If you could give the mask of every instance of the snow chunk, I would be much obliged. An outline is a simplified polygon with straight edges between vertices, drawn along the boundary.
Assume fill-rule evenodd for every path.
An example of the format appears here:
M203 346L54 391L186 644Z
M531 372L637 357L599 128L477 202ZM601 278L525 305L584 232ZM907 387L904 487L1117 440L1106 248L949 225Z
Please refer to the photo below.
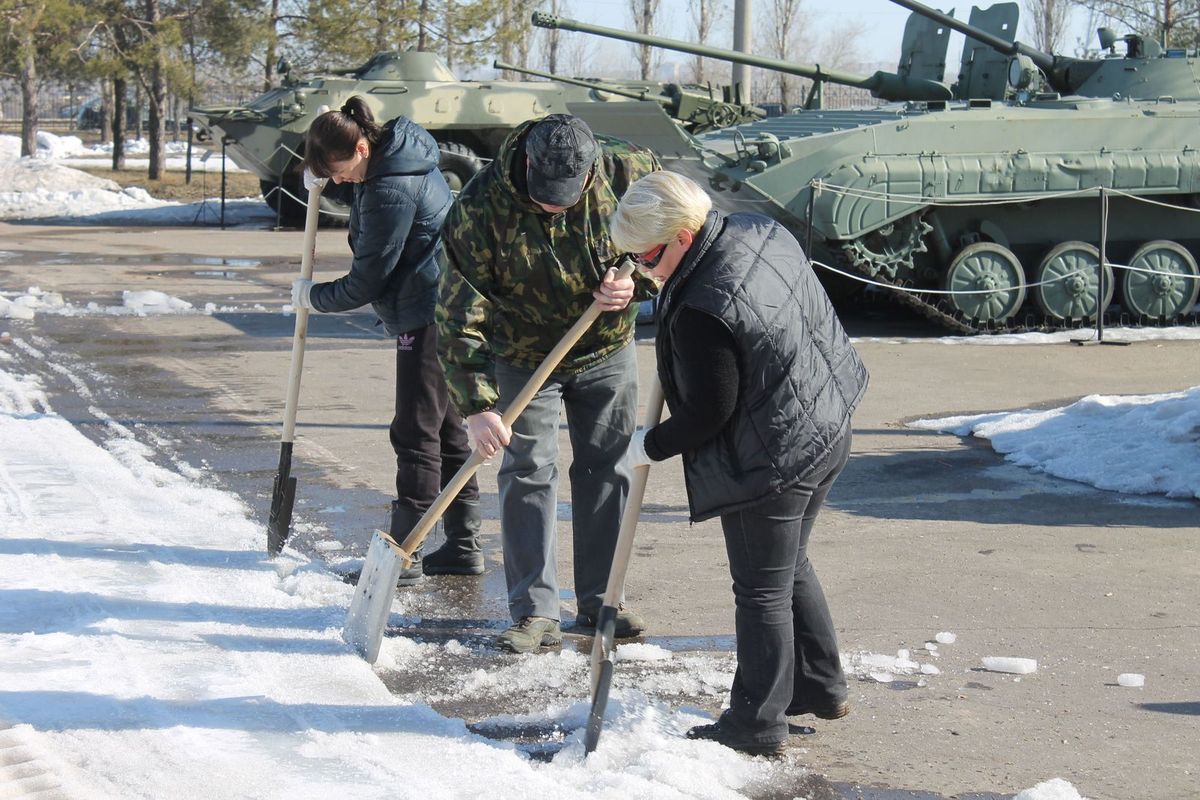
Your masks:
M155 290L129 291L122 291L123 305L139 314L154 314L175 313L187 311L193 308L191 303Z
M1014 657L984 656L982 660L983 667L990 671L1022 675L1035 673L1037 669L1037 661L1033 659Z
M1060 778L1055 778L1038 784L1034 787L1021 791L1012 800L1086 800L1070 782Z
M1140 688L1144 686L1145 682L1145 675L1134 673L1124 673L1117 676L1117 681L1120 686L1132 688Z
M673 658L673 653L659 646L645 643L630 643L618 645L616 652L616 659L622 661L664 661Z

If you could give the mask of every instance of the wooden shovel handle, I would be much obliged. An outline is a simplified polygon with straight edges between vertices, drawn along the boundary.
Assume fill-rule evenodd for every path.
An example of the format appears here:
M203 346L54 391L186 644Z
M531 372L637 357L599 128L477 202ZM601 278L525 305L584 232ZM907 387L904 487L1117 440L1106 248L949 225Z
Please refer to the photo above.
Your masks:
M506 427L511 427L565 356L591 326L603 311L598 302L595 300L544 359L501 416ZM407 568L411 563L413 554L417 551L450 504L469 480L484 462L486 458L476 449L441 492L402 543L398 544L389 536L384 537L398 552ZM618 267L617 278L629 277L634 268L633 261L627 259Z
M301 376L303 367L309 309L301 307L294 310L295 321L290 370L282 436L282 443L293 443ZM319 203L323 185L316 185L309 190L304 232L300 277L307 280L311 279L314 267L316 242L319 219Z

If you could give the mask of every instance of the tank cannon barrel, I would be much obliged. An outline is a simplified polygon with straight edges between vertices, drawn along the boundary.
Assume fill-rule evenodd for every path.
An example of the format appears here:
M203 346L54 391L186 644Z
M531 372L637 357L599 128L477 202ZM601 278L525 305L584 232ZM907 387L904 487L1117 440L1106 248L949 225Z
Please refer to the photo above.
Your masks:
M599 26L535 11L532 21L538 27L573 31L707 57L795 75L817 81L826 81L866 89L873 95L885 100L952 100L951 89L943 83L925 79L909 79L901 75L881 71L868 76L823 69L818 65L806 65L698 44Z
M653 101L668 107L674 104L672 100L660 94L653 93L649 89L638 91L614 86L601 82L565 77L551 73L526 67L521 67L499 60L495 60L492 66L496 69L534 76L561 83L583 87L606 93L637 100Z
M935 20L946 27L968 36L997 51L1009 56L1024 55L1034 62L1040 69L1049 74L1055 69L1057 60L1055 56L1016 41L1009 41L983 30L977 28L914 0L890 0L894 3L922 16Z

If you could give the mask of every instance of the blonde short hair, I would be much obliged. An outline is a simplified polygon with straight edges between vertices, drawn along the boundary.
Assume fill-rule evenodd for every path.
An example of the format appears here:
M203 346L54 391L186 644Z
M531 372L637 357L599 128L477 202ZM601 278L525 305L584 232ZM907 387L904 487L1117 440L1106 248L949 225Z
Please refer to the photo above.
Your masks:
M712 206L712 200L699 184L677 173L666 171L659 171L647 175L632 183L622 198L612 219L611 238L618 252L641 253L669 241L681 230L686 229L696 234L702 227Z

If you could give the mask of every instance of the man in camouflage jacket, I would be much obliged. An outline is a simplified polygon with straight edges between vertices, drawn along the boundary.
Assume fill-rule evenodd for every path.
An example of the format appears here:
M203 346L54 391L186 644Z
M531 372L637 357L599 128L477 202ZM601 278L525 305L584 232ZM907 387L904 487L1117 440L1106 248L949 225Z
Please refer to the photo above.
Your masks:
M629 183L661 167L652 152L619 140L594 136L581 119L553 114L543 120L527 122L510 133L495 160L463 189L442 230L448 267L443 273L439 311L439 351L453 402L466 420L473 445L489 457L505 449L499 476L503 554L513 626L499 637L500 646L522 653L562 641L556 563L558 418L564 403L573 454L571 471L574 572L578 626L593 627L606 585L630 477L625 455L636 417L636 356L632 344L637 300L653 295L649 281L615 278L615 266L622 258L609 239L609 220ZM568 354L509 431L500 416L542 361L595 299L607 310ZM637 614L623 609L618 616L617 635L637 635L645 626Z

